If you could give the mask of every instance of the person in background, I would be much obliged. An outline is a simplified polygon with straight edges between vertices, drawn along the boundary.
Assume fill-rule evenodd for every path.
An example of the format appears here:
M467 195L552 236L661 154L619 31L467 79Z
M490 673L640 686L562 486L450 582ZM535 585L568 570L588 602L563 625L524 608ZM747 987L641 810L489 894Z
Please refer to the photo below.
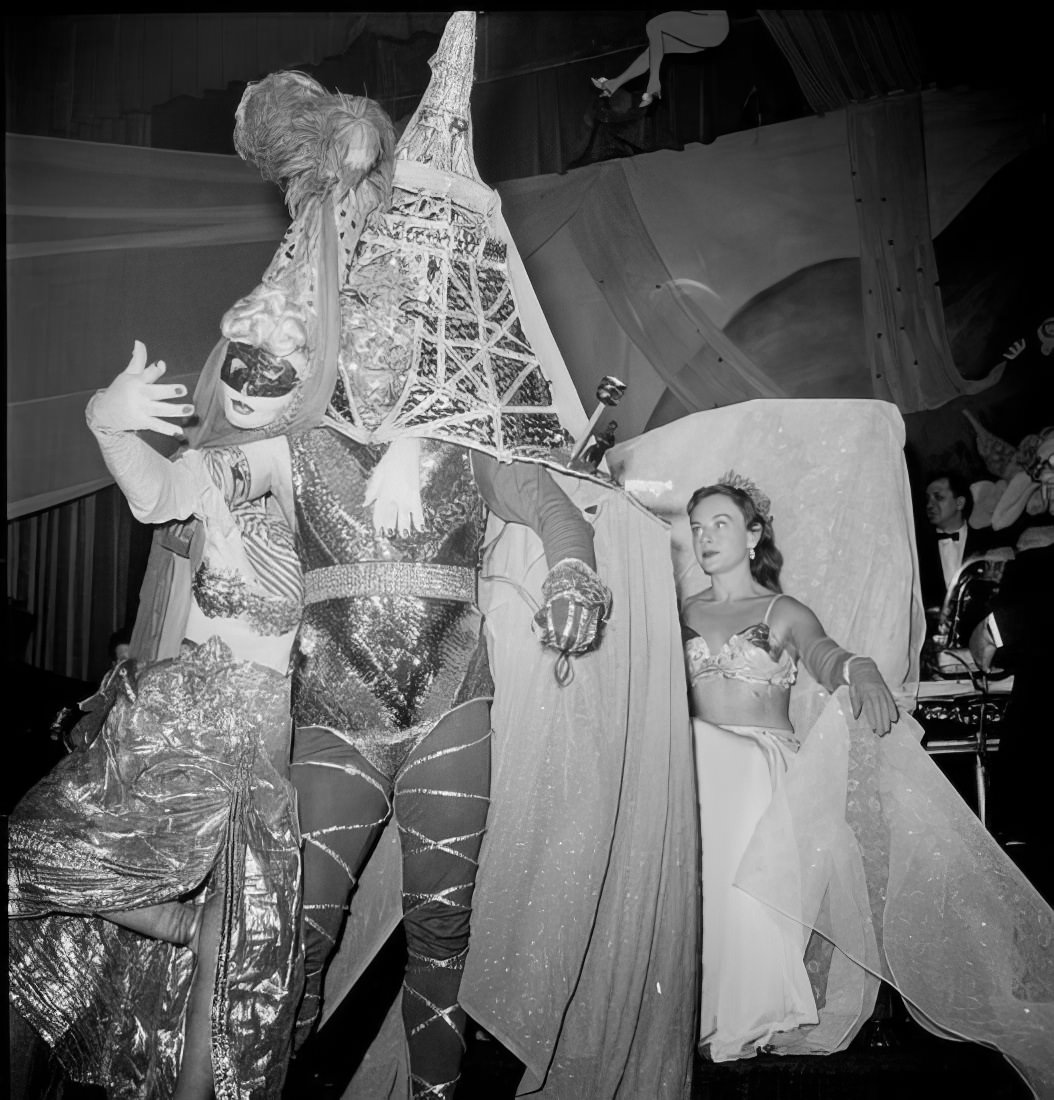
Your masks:
M725 10L665 11L647 21L646 28L648 46L622 73L613 78L592 78L592 82L602 97L610 97L622 85L648 72L648 81L639 106L645 108L661 98L660 69L664 56L669 53L695 53L720 45L729 34L729 19Z
M109 639L108 649L111 662L111 668L115 668L119 664L131 656L131 628L126 625L115 631Z
M964 562L981 555L994 544L990 531L971 528L967 522L972 511L972 497L968 481L956 471L940 471L932 474L927 480L925 492L925 516L931 529L920 536L918 547L920 579L923 602L928 615L941 608L950 585Z
M1050 846L1054 836L1048 804L1050 776L1054 773L1054 742L1049 735L1050 705L1048 681L1054 664L1054 642L1050 627L1054 614L1054 526L1037 524L1027 529L1030 538L1020 543L1016 558L1006 564L998 593L994 597L989 615L975 629L969 642L972 655L981 670L1003 669L1014 676L1009 703L1000 730L1000 741L993 795L994 825L1013 856L1048 899L1054 897L1054 877L1050 870ZM994 522L1008 528L1028 509L1035 515L1040 504L1049 519L1054 512L1054 434L1049 434L1039 446L1033 465L1010 481L994 512Z
M111 633L108 645L110 664L95 692L78 704L72 726L62 731L62 740L68 752L75 752L85 749L93 743L120 692L134 700L136 663L131 656L132 627L126 625Z

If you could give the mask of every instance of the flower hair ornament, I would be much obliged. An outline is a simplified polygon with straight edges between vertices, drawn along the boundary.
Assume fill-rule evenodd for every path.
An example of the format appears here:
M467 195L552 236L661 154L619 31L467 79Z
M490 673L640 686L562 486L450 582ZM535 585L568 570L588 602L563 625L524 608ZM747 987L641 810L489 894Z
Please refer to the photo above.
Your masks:
M737 473L732 469L721 476L717 484L723 486L741 491L749 497L758 515L763 521L770 522L772 518L771 501L758 487L751 479Z

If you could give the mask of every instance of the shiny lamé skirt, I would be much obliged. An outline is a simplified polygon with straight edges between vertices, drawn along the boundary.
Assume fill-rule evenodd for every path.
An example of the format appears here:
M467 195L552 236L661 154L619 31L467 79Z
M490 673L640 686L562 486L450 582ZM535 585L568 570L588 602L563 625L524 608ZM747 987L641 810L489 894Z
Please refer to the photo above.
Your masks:
M11 815L9 841L9 930L10 996L14 1008L47 1040L72 1078L106 1087L111 1098L170 1096L178 1069L193 957L189 950L129 932L93 915L219 890L225 901L212 1013L213 1061L217 1098L279 1097L289 1056L292 1028L303 979L299 933L300 857L294 793L287 779L290 722L288 678L265 666L237 660L220 638L198 646L185 645L179 657L153 664L140 674L133 698L120 697L94 744L68 757L29 792Z

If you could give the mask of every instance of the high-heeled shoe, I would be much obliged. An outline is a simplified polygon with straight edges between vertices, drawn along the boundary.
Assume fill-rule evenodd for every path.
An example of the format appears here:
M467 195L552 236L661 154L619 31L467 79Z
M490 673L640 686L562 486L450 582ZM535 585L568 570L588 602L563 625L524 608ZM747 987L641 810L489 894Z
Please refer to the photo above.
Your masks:
M590 78L593 85L600 93L604 97L609 97L613 94L613 90L609 86L609 81L605 78Z
M646 91L642 96L640 103L640 108L647 108L654 102L662 98L661 89L654 92Z

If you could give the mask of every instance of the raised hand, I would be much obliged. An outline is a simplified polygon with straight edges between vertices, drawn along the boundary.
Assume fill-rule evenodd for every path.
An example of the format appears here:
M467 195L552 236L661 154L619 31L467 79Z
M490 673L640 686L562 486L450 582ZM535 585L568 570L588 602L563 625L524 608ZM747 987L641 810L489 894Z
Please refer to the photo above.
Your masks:
M1026 341L1024 338L1020 338L1014 341L1004 353L1003 357L1005 361L1010 361L1018 357L1026 347Z
M110 431L130 431L149 430L173 437L183 436L182 427L162 418L183 418L193 415L193 404L176 405L169 402L186 396L186 387L180 384L159 384L157 380L165 374L166 366L163 361L147 364L147 353L143 343L136 339L132 356L127 366L106 389L98 393L92 403L92 412L97 426Z

